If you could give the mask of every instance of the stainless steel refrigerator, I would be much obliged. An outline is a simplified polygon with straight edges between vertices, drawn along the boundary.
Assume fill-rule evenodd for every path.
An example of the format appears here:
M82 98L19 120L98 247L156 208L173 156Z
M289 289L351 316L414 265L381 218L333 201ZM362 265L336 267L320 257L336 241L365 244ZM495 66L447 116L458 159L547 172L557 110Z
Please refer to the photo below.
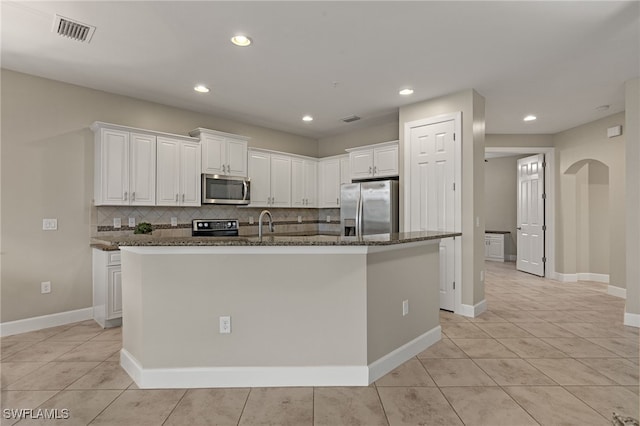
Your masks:
M345 236L358 236L398 232L399 227L398 208L398 180L381 180L356 183L346 183L341 185L340 215L341 219L341 234Z

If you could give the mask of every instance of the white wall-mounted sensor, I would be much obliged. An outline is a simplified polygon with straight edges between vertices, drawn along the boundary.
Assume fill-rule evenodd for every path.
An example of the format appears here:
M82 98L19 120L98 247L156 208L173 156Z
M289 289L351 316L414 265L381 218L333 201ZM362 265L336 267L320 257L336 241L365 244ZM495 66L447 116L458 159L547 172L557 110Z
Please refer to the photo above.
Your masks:
M620 125L616 125L618 126L614 126L607 129L607 134L608 138L612 138L618 136L620 136L622 133L622 126Z

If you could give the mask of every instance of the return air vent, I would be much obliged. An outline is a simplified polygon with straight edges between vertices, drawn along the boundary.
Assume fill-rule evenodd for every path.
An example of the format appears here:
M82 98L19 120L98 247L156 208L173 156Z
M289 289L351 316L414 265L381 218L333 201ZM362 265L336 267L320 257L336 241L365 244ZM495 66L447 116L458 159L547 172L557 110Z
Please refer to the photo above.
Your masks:
M346 117L342 118L342 121L346 123L348 123L356 121L361 119L361 117L354 115L353 115Z
M91 40L95 31L96 27L85 24L62 16L55 14L52 31L57 33L57 34L77 41L89 43Z

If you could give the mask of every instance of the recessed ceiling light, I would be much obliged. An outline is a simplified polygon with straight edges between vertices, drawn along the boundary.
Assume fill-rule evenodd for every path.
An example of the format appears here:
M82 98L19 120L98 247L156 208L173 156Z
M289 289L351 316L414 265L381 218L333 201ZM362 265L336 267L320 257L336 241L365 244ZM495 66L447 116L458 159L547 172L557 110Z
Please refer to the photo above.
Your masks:
M236 35L231 38L231 42L235 45L241 47L245 47L249 46L252 42L252 41L249 37L242 35Z
M302 117L302 120L306 122L310 122L313 121L313 117L309 115L306 115Z
M538 118L534 115L527 115L523 120L528 122L529 121L533 121L537 119Z
M406 88L399 91L400 96L401 95L406 96L410 95L414 93L414 90L410 88Z
M195 91L202 93L207 93L211 90L209 88L203 85L196 85L194 88Z

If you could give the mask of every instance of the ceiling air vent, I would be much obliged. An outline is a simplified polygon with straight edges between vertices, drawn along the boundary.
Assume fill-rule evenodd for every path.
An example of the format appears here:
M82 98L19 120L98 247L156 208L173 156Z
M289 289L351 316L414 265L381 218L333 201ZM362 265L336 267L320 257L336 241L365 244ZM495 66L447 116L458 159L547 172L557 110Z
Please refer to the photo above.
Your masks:
M60 35L77 41L89 43L91 40L95 31L96 27L85 24L56 14L54 18L53 31Z
M346 123L348 123L356 121L361 119L361 117L354 115L353 115L346 117L342 118L342 121Z

